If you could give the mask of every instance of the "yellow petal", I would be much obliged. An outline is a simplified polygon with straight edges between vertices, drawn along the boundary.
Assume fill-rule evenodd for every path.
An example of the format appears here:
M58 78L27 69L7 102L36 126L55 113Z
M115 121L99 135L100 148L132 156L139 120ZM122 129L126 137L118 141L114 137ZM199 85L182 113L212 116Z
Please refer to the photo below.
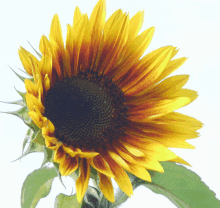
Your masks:
M170 61L167 65L163 72L162 73L157 79L156 81L155 79L155 83L159 82L160 81L171 74L173 72L179 68L181 66L182 66L187 59L186 57L182 57L182 58L175 59Z
M39 128L42 128L43 124L42 115L41 113L38 113L34 111L30 111L29 113L28 111L28 114L30 117Z
M139 12L134 15L130 20L130 24L129 31L128 41L127 41L128 43L134 39L138 34L143 24L144 16L144 12L142 11L143 12Z
M99 155L94 158L93 159L91 162L92 167L95 169L99 172L109 177L113 177L114 179L114 176L108 164L101 155Z
M47 55L45 54L50 55L52 53L52 49L53 50L51 45L49 41L46 36L43 35L41 38L40 42L39 47L40 50L43 55Z
M20 49L18 51L20 59L24 67L28 74L31 74L29 75L33 76L32 69L32 67L31 58L32 60L37 66L39 63L39 62L36 57L31 54L31 53L24 49L25 48L20 47Z
M134 175L143 180L151 182L151 180L152 182L151 177L149 173L145 168L134 164L130 164L131 170L130 172Z
M115 202L114 195L114 190L112 185L111 178L103 174L98 172L100 182L99 185L101 190L104 195L109 201L113 203Z
M158 171L159 172L163 173L164 171L163 167L161 165L157 160L152 157L148 156L146 158L146 156L144 157L139 158L141 157L139 157L135 158L135 163L133 163L139 165L137 166L142 166L147 169L150 170Z
M100 154L96 152L90 152L82 151L84 152L79 152L78 154L80 158L85 158L90 159Z
M33 95L29 93L26 94L26 99L27 105L30 111L33 111L35 109L39 110L42 114L44 111L44 107L40 101L39 103L39 100Z
M168 161L170 161L180 163L186 165L191 166L188 162L184 160L180 157L176 157L178 158L175 158L171 160Z
M127 174L120 165L119 165L109 156L105 156L104 158L108 163L110 166L112 171L115 176L114 180L115 180L120 188L124 193L130 197L133 194L133 190L131 182Z
M116 153L111 151L108 151L108 152L111 157L116 163L122 167L127 170L130 170L130 168L126 161Z
M74 12L73 25L73 27L81 16L82 18L82 14L78 6L77 6Z
M85 159L83 158L80 162L80 174L77 180L76 181L75 187L76 185L77 199L80 204L81 203L87 189L89 181L90 175L90 160Z
M73 149L75 148L70 147L72 148L63 146L64 151L72 157L75 157L78 153L79 152Z
M144 153L142 152L137 148L127 143L124 143L123 145L129 152L135 156L139 157L144 156Z
M25 79L25 88L28 93L33 94L36 98L38 95L38 90L37 85L36 85L31 81L29 79Z
M52 55L50 54L47 54L43 55L41 60L39 66L41 73L42 77L45 77L46 74L48 74L48 76L51 80L52 70Z
M50 35L49 37L53 39L57 43L60 50L63 51L64 49L63 39L62 35L62 31L59 18L57 14L55 14L52 20L50 31Z

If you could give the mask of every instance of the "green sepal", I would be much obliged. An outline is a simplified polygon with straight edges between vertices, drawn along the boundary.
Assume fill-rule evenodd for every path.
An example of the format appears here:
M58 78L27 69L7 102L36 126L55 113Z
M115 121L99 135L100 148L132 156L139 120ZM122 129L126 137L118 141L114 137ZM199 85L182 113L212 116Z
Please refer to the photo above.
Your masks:
M45 140L43 136L42 137L42 133L40 129L36 134L35 132L35 135L33 139L30 141L32 142L40 144L44 146L47 146L45 144Z
M164 169L164 173L161 173L153 171L149 171L152 176L152 182L147 182L139 179L138 181L139 185L143 185L147 187L157 194L161 194L165 196L169 199L178 207L184 208L188 207L193 208L220 208L220 202L215 196L216 194L212 191L209 188L204 182L202 182L200 177L192 171L180 165L178 165L172 162L160 162Z
M94 208L99 207L101 200L101 192L97 189L93 187L89 186L88 187L85 194L83 201L83 203L82 208Z
M30 174L28 175L23 184L21 192L21 208L35 208L38 203L40 199L45 197L50 193L51 187L54 177L58 176L57 175L55 169L56 168L51 168L43 167L43 168L35 170Z
M24 149L26 145L29 140L31 141L31 139L34 133L32 129L29 128L26 134L25 138L23 142L22 149L22 155L24 151Z
M21 92L19 91L14 87L16 91L22 98L26 105L27 105L26 102L26 97L25 99L26 93Z
M43 152L43 148L44 146L37 143L30 142L28 147L26 151L23 153L22 154L20 157L13 161L11 162L14 162L18 160L31 153L38 152Z
M31 45L29 41L28 42L29 44L35 52L39 57L40 58L42 58L42 55Z
M67 196L69 195L60 194L56 197L55 202L55 206L53 207L58 208L82 208L82 202L80 205L79 202L77 200L76 193L75 195Z
M42 167L46 164L54 161L53 160L54 151L50 149L45 146L43 148L44 155L44 159L41 166Z
M24 83L25 78L26 79L28 78L23 77L17 73L9 66L11 70L15 73L18 78L19 76L19 80L20 78Z
M9 102L1 101L0 102L7 104L14 104L22 106L26 106L24 100L23 99L21 100L13 101Z
M72 173L67 176L71 177L75 182L79 176L79 170L78 169Z
M66 188L62 180L62 178L61 174L59 170L59 163L53 162L53 164L55 168L57 175L61 183L64 187L66 190Z

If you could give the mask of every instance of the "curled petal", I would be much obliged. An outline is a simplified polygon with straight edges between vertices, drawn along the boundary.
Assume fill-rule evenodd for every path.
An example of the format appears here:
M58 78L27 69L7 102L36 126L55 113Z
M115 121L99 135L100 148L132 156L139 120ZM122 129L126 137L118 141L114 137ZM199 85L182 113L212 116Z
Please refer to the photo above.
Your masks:
M62 176L66 176L70 174L75 171L78 167L78 158L76 157L72 157L71 156L67 157L62 163L60 163L59 169Z

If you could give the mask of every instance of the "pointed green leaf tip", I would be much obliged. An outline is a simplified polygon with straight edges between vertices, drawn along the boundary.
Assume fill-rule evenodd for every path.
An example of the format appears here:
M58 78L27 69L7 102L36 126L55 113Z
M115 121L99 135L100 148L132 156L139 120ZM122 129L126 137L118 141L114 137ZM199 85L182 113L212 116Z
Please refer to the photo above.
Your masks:
M82 204L79 204L79 202L77 200L76 194L72 196L68 196L63 194L59 194L56 198L55 203L55 208L81 208L82 206Z
M165 196L171 200L177 207L184 208L220 208L220 201L215 197L215 193L209 189L209 187L203 182L202 182L200 177L190 170L184 167L171 162L160 162L164 169L164 173L149 171L152 176L152 182L150 183L142 180L138 182L142 185L146 186L154 192Z
M23 184L23 186L21 192L21 208L35 208L40 199L47 196L49 193L51 189L51 185L53 180L57 175L55 168L47 168L45 167L34 171L30 174L28 175Z

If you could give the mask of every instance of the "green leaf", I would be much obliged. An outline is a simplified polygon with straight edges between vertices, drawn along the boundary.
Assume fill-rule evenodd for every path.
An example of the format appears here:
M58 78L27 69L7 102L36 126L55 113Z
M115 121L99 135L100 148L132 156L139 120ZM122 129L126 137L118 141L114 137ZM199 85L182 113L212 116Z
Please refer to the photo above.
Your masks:
M43 136L42 137L42 133L40 129L36 134L35 136L31 142L37 143L42 145L45 146L45 140Z
M51 189L51 185L53 181L54 177L58 176L57 175L55 169L56 168L47 168L45 167L34 171L30 174L28 175L23 184L23 186L21 192L21 208L35 208L40 199L47 196L49 193Z
M82 206L82 204L79 204L77 200L76 194L71 196L69 196L62 194L60 194L56 197L55 202L55 208L81 208Z
M186 208L220 208L220 202L215 196L216 194L212 191L209 188L204 182L202 182L200 177L190 170L180 165L178 165L172 162L160 162L164 169L164 173L155 172L152 176L152 183L140 180L141 184L149 188L154 192L165 196L173 202L177 207Z
M43 148L44 155L44 159L41 166L42 168L46 163L50 162L53 162L53 155L54 151L50 149L45 146Z
M53 162L53 164L57 173L57 175L61 183L64 187L66 190L66 188L62 180L61 174L59 170L59 163Z

